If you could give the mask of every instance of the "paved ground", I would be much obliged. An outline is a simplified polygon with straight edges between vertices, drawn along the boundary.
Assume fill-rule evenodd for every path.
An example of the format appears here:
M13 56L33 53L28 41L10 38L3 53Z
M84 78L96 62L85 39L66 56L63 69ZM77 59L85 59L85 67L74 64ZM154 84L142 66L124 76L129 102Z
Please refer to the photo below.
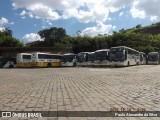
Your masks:
M119 111L122 107L126 110L130 110L134 111L138 110L155 111L160 111L160 66L148 65L143 66L137 66L121 68L87 68L83 67L69 68L52 68L30 69L0 69L0 111L40 111L80 111L109 111L115 107ZM94 119L113 120L135 120L135 119L139 120L143 119L154 120L159 120L160 118L139 118L141 117L133 118L122 118L124 117L113 118L105 117L101 118L91 117L81 118L69 117L67 118L59 118L57 119L68 120L68 119L75 120L79 119L90 120ZM48 120L56 119L58 118L42 118ZM16 120L19 118L9 118L11 120ZM3 118L4 120L8 119L8 118Z

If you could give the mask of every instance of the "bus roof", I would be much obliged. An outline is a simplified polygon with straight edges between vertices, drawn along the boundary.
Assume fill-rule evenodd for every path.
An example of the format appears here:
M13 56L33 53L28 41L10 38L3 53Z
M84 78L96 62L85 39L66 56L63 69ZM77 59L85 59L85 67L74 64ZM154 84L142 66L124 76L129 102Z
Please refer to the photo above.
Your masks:
M73 53L65 53L67 54L62 54L65 55L77 55Z
M111 47L111 49L114 48L118 48L122 47L127 48L133 50L137 52L140 52L132 48L125 46L118 46L116 47Z
M99 50L94 51L96 52L107 51L109 51L109 49L101 49Z
M90 52L81 52L77 54L83 53L87 53L86 54Z
M90 52L87 54L94 54L96 52Z
M31 55L31 53L19 53L16 55Z
M160 54L157 52L150 52L147 54Z

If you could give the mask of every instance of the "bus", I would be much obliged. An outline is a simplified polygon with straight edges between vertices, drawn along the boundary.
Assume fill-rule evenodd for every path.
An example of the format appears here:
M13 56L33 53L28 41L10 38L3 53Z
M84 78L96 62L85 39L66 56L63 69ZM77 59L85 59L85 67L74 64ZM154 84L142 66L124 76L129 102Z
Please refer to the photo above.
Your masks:
M67 67L75 67L76 65L76 54L70 53L66 54L64 54L62 55L62 59L61 66L65 67L69 66Z
M94 66L99 66L99 67L103 66L107 66L108 65L109 53L110 50L108 49L103 49L95 51L94 58Z
M62 56L58 54L53 54L38 52L34 52L33 54L32 52L31 59L32 63L32 67L49 67L47 68L54 67L60 67L61 66L61 62Z
M87 65L88 57L88 53L90 52L81 52L77 54L76 59L76 65L79 66L87 66L88 64Z
M160 62L160 57L158 52L150 52L149 54L148 52L147 60L148 64L159 64Z
M17 62L16 67L19 67L28 68L32 67L31 60L31 54L27 53L18 53L16 59Z
M87 62L88 66L94 66L95 53L96 52L89 52L88 54L88 58Z
M6 57L0 56L0 68L15 68L16 66L16 58L14 57Z
M146 54L142 52L139 53L140 57L140 63L141 65L145 65L146 63Z
M140 64L140 58L139 51L136 50L129 47L123 46L119 46L117 47L113 47L110 49L109 62L109 66L125 66L136 65Z

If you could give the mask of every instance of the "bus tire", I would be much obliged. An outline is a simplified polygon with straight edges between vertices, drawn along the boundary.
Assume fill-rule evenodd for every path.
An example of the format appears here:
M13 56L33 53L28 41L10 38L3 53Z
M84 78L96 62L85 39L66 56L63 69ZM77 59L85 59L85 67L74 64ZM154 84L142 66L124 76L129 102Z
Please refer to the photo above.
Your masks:
M9 65L9 68L14 68L14 66L13 65Z
M52 67L51 63L48 63L47 67L50 68Z
M130 62L128 60L127 66L130 66Z

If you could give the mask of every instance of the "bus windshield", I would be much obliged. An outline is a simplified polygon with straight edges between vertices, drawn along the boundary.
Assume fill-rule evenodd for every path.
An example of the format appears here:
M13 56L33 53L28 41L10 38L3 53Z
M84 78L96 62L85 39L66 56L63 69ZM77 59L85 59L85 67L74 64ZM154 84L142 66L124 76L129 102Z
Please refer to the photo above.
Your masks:
M94 61L94 53L90 53L89 55L88 53L88 61Z
M62 60L64 62L72 62L75 57L75 55L63 55Z
M159 57L158 59L158 54L149 54L148 56L148 60L151 61L158 61Z
M85 62L86 60L86 53L79 53L77 56L77 61L80 62Z
M107 58L107 51L97 51L99 52L95 52L95 60L106 60Z
M109 59L111 61L123 61L124 60L124 56L123 52L124 48L113 48L110 50L110 54Z
M31 59L31 55L22 55L22 59Z

